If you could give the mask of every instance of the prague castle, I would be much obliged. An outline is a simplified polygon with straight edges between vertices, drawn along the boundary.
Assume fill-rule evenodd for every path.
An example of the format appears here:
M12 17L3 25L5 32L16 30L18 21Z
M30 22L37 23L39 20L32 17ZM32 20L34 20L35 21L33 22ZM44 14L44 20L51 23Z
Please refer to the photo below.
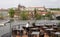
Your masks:
M36 9L38 14L44 14L49 13L45 11L48 10L49 10L50 12L49 8L41 7L27 7L19 5L18 6L13 8L15 11L15 16L19 16L19 13L21 13L21 11L25 11L29 13L30 15L33 14L34 14L34 9ZM4 17L8 17L8 13L9 9L2 9L1 7L0 12L1 15L2 13ZM60 14L60 11L51 11L52 12L56 15L56 14Z

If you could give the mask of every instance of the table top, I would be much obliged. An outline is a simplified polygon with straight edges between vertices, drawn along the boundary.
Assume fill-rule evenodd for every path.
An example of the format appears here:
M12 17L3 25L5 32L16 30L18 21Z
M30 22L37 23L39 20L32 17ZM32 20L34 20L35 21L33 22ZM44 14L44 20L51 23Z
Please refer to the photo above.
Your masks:
M60 32L56 32L53 34L60 34Z
M32 34L36 34L37 35L41 33L39 32L32 32Z
M30 28L33 29L39 29L37 28Z
M32 28L29 30L34 31L40 31L40 29L38 28Z
M41 24L35 24L35 26L44 26L44 24L39 25Z
M21 27L19 28L13 28L13 30L23 30L23 28Z
M42 27L45 28L49 28L47 27Z
M51 29L45 29L48 30L53 30L53 28L49 28Z
M51 24L45 24L48 25L53 25Z
M22 27L27 28L35 28L32 26L26 27L24 26Z

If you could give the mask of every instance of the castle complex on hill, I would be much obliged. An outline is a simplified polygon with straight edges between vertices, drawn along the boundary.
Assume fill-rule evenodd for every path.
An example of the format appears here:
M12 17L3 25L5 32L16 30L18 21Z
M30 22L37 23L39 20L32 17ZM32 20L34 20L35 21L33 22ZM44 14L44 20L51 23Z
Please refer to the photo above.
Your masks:
M40 7L26 7L19 5L17 6L19 7L15 7L13 8L15 11L15 16L19 17L18 16L20 15L18 14L22 12L20 11L25 11L29 13L29 15L33 15L32 14L34 15L34 9L36 9L37 13L43 15L48 13L46 10L50 11L49 9L50 8ZM8 14L9 9L0 9L0 15L2 13L5 18L6 16L7 18ZM52 11L50 12L53 12L55 14L59 14L60 12L60 11Z

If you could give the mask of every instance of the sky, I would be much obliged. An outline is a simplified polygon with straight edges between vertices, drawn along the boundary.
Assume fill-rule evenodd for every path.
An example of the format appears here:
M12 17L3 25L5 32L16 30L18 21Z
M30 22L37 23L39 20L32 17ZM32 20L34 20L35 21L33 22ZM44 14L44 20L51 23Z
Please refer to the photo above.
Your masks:
M18 4L28 7L33 7L31 6L35 7L33 6L40 7L38 6L43 7L44 6L48 8L60 8L60 0L0 0L0 8L6 8L17 7Z

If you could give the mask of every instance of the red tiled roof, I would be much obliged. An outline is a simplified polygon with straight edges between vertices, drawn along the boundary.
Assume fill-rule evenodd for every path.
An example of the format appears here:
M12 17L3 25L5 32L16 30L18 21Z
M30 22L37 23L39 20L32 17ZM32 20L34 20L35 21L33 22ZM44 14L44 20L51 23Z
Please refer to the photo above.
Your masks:
M42 8L44 6L30 6L34 8L36 7L37 8L41 7Z
M40 12L40 14L47 14L47 12Z
M27 7L30 8L45 8L43 7Z

